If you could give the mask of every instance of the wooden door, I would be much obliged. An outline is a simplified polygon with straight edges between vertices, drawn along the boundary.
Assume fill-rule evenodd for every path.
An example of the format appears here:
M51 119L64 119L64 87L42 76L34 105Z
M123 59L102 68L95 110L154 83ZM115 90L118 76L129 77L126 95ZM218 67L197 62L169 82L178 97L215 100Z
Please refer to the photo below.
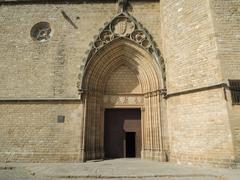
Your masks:
M104 142L105 158L108 159L128 157L140 157L141 145L141 113L140 109L107 109L105 110L104 133Z

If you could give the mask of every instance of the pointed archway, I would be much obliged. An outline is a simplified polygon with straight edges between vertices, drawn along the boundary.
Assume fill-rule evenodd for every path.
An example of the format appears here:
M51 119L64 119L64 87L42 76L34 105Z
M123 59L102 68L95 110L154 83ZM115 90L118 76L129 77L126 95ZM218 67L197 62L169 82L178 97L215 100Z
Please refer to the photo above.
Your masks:
M126 13L121 13L114 18L111 22L107 24L97 37L92 45L87 57L83 63L79 77L79 83L78 85L82 101L84 105L83 132L83 141L82 145L84 160L104 158L104 110L107 106L104 102L104 98L109 95L106 90L109 78L113 72L125 66L135 75L140 88L137 94L131 91L125 93L123 98L128 99L133 96L140 101L133 103L127 101L120 106L129 105L133 107L142 109L142 117L141 121L142 127L142 146L141 157L144 158L165 161L166 157L164 150L163 133L163 118L165 85L165 80L164 63L150 36L147 32L133 17ZM120 98L121 94L111 94Z

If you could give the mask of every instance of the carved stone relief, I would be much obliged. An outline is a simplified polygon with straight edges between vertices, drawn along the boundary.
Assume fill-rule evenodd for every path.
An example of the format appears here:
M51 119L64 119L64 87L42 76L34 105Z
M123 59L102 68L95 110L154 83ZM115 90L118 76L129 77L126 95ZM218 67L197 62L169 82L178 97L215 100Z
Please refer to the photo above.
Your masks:
M104 98L104 104L107 106L126 105L143 105L144 103L144 97L140 95L105 95Z
M121 17L114 19L111 25L111 31L118 36L128 36L132 33L134 32L135 28L135 24L127 18L125 17Z
M157 55L158 60L161 61L163 60L160 57L159 51L155 48L154 43L150 36L148 35L146 31L140 24L135 21L135 19L128 14L126 13L122 13L117 16L109 23L106 26L100 33L95 40L91 48L87 61L102 47L115 39L120 38L126 38L135 42L140 45L150 53L154 55Z

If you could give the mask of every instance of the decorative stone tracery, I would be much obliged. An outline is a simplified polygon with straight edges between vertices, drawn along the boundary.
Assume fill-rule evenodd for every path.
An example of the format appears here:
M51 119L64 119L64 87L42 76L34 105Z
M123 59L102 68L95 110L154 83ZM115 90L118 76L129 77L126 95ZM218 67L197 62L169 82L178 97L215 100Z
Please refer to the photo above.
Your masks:
M80 69L81 71L79 75L79 79L78 86L80 92L82 91L81 86L84 70L86 66L91 59L98 51L111 42L118 39L123 38L134 42L141 46L143 48L152 55L154 60L157 62L161 69L161 75L164 82L164 86L163 88L164 90L166 86L165 83L166 79L165 70L165 66L164 61L159 50L156 47L154 42L151 37L148 33L142 26L141 24L137 22L134 18L126 12L122 12L112 19L112 21L105 26L96 37L93 43L89 44L91 45L90 50L86 52L88 57L84 59Z

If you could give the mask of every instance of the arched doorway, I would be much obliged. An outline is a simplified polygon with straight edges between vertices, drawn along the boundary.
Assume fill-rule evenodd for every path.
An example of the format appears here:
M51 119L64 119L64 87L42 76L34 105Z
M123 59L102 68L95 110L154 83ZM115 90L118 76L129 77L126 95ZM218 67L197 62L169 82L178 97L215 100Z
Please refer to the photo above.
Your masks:
M83 123L83 140L84 160L104 158L104 124L105 120L104 118L105 110L110 108L137 109L141 109L141 157L144 158L165 161L166 157L163 145L163 103L164 105L163 95L165 87L164 83L163 70L164 69L156 56L156 50L149 37L143 29L140 29L140 25L132 18L128 14L122 13L113 19L111 23L107 25L93 44L93 49L89 52L89 56L84 65L84 70L81 75L79 86L83 103L84 114ZM129 137L131 136L129 131Z

